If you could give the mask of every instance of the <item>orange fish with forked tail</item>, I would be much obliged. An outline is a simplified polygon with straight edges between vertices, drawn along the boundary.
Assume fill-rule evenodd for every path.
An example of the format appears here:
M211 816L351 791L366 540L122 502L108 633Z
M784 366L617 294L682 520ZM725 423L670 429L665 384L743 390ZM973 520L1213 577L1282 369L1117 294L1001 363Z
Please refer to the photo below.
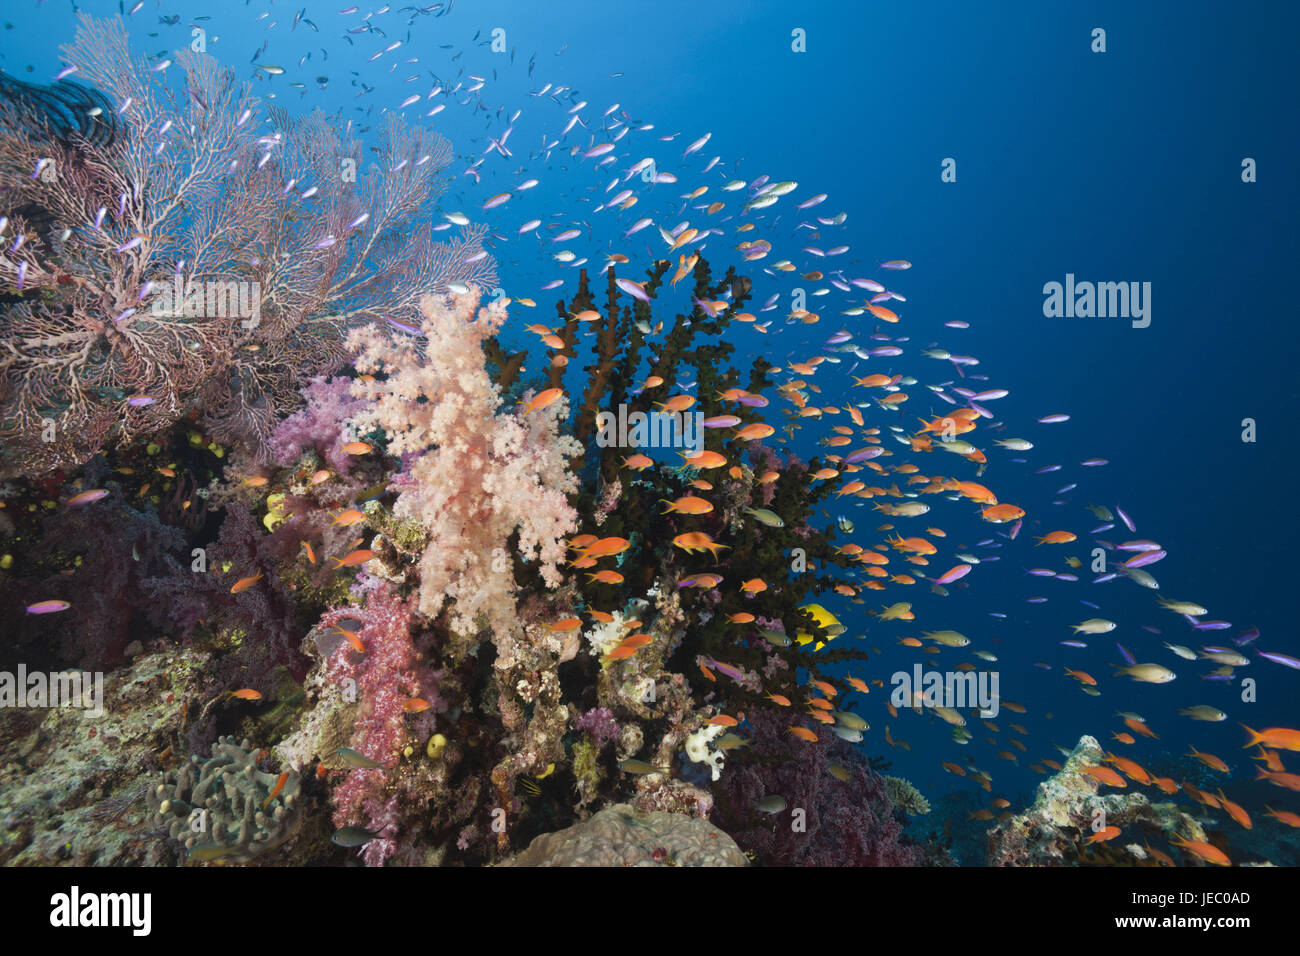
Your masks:
M676 536L672 540L673 545L689 553L697 551L710 551L716 559L718 550L730 547L717 543L705 532L687 532Z
M366 549L360 549L353 551L343 558L334 557L331 559L336 562L333 570L337 570L343 567L354 567L362 564L377 557L376 553L372 550Z
M539 393L527 401L520 401L518 405L523 405L526 413L529 413L543 409L553 404L565 394L562 388L550 388Z
M1176 835L1171 841L1175 845L1193 854L1205 862L1217 865L1226 866L1231 865L1231 861L1221 850L1206 842L1188 840Z
M1259 744L1275 749L1284 749L1294 751L1300 751L1300 730L1285 728L1267 728L1262 731L1256 731L1242 724L1243 728L1251 735L1251 739L1245 744L1243 749Z

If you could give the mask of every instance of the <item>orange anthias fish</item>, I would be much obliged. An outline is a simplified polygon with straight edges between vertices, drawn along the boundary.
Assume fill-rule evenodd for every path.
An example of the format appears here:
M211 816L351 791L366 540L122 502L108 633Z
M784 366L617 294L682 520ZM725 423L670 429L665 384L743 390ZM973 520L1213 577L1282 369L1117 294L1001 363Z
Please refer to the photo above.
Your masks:
M581 550L581 557L594 559L616 555L626 551L630 545L630 540L618 537L607 537L596 540Z
M1130 717L1125 717L1124 722L1127 727L1140 735L1155 739L1159 739L1157 734L1153 731L1143 722Z
M421 698L410 698L403 702L402 708L405 713L412 714L416 714L428 710L431 706L430 702Z
M373 550L363 549L353 551L343 558L334 557L332 558L336 563L333 570L337 570L343 567L353 567L358 566L377 557L376 553Z
M230 692L230 696L238 699L250 701L257 701L261 700L263 695L257 690L250 688L244 688Z
M1108 826L1095 833L1087 839L1086 844L1091 845L1100 842L1108 841L1118 836L1121 832L1120 828L1115 826Z
M257 574L240 579L230 588L230 594L236 594L248 589L262 577L260 570Z
M715 542L706 532L687 532L676 536L672 540L673 545L689 553L707 550L713 554L716 560L718 551L730 547Z
M1300 828L1300 815L1289 811L1277 811L1266 805L1267 815L1270 816L1288 826L1295 828Z
M815 731L803 726L792 726L788 728L790 732L801 739L810 742L817 742L819 738Z
M1243 746L1247 748L1259 743L1274 749L1282 749L1294 751L1300 751L1300 730L1284 728L1267 728L1262 731L1256 731L1243 724L1243 728L1251 735L1251 739Z
M357 509L346 509L338 514L330 525L338 525L344 527L348 527L365 520L366 517L364 513Z
M1191 841L1176 835L1171 841L1175 845L1190 852L1202 860L1212 864L1224 866L1232 865L1230 859L1220 850L1209 843L1197 841Z
M1221 807L1240 825L1247 829L1252 829L1253 825L1252 821L1248 813L1238 804L1228 799L1225 795L1222 789L1219 789L1218 794Z
M543 409L553 404L565 394L562 388L550 388L539 393L527 402L521 401L517 404L525 406L525 412L529 413Z
M336 631L342 635L356 652L363 654L365 653L365 647L357 632L349 630L336 626Z
M1105 767L1096 766L1098 767L1084 767L1081 771L1107 785L1118 788L1127 788L1127 782L1115 770Z
M368 454L373 450L372 446L365 442L361 441L354 441L343 445L340 450L351 456L360 456Z
M275 797L281 793L291 773L287 770L281 773L272 791L263 803L262 810L265 811Z
M668 505L661 514L675 513L687 515L701 515L713 511L714 505L707 500L696 496L684 496L672 501L661 499L662 503Z
M1148 785L1151 781L1150 775L1139 765L1134 761L1107 752L1105 756L1107 760L1115 765L1130 779L1142 785Z
M1189 755L1199 758L1206 766L1224 773L1228 773L1229 769L1226 763L1220 758L1212 754L1198 752L1193 746Z

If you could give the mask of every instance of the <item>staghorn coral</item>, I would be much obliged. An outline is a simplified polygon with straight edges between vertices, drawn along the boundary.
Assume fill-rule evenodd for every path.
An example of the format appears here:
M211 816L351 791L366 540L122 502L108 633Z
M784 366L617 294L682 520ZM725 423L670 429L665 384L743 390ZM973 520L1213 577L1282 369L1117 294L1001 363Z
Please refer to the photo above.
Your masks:
M494 281L494 264L481 251L482 228L469 228L449 246L433 243L430 232L409 226L430 211L452 153L446 140L388 117L379 132L378 162L360 169L363 146L350 124L319 114L295 120L276 108L265 113L248 86L206 54L181 50L172 71L179 84L131 53L122 22L82 16L75 41L63 48L63 57L111 108L113 135L88 138L71 133L57 115L42 124L30 92L0 89L0 192L10 234L23 239L0 258L0 285L17 297L5 310L0 351L0 475L32 474L82 462L99 449L151 433L194 411L218 440L246 444L259 459L281 412L298 404L298 382L341 366L348 327L369 321L414 321L421 296L456 280Z

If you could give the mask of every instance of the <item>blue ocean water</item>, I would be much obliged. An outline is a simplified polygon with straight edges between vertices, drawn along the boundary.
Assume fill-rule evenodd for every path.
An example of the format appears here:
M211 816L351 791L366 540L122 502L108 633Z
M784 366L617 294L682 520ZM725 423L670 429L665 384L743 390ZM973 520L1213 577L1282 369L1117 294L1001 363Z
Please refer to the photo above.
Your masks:
M669 227L694 217L682 193L764 175L800 184L763 218L774 254L740 269L756 277L752 310L780 290L768 334L734 323L728 332L742 353L762 353L778 364L809 359L835 330L910 336L909 355L896 367L875 357L852 373L899 372L921 380L1010 390L990 407L1013 435L1034 441L1027 465L990 446L984 482L1031 512L1019 539L941 598L912 587L918 626L958 629L997 656L1002 696L1026 705L1029 737L1017 764L994 757L979 727L964 751L940 720L904 718L891 726L911 751L884 745L882 702L860 703L876 730L862 746L934 796L961 785L938 767L969 752L996 778L995 793L1024 794L1039 778L1025 766L1092 733L1106 744L1121 711L1139 711L1162 736L1143 752L1182 754L1189 744L1226 757L1242 781L1251 774L1240 726L1294 726L1297 672L1257 658L1237 676L1254 678L1256 700L1243 704L1241 684L1202 680L1209 667L1178 662L1160 642L1201 647L1259 627L1258 648L1299 657L1290 601L1296 523L1288 499L1297 453L1285 430L1298 411L1291 281L1298 252L1294 37L1300 10L1291 4L814 3L458 2L441 17L374 14L385 35L343 33L372 8L341 16L344 1L302 6L315 31L287 3L146 3L126 22L140 54L178 48L200 24L213 54L290 112L322 108L371 126L412 92L482 76L481 96L424 120L450 139L459 155L443 206L492 225L501 284L509 295L536 298L542 314L576 287L577 270L555 261L549 228L577 224L584 234L568 245L595 271L611 251L629 256L629 277L666 254L654 227L623 237L640 215ZM1123 506L1138 528L1103 537L1156 539L1170 556L1151 568L1165 596L1198 602L1233 629L1199 634L1125 579L1092 586L1083 541L1064 550L1085 560L1078 584L1027 577L1029 536L1096 526L1085 505ZM786 324L790 287L824 285L760 271L785 256L807 269L832 267L800 252L802 246L851 246L833 265L903 292L898 326L840 315L841 294L809 299L818 325ZM21 78L49 82L76 25L70 3L15 4L0 37L0 67ZM1045 283L1079 280L1151 283L1149 327L1118 318L1046 318ZM855 649L872 648L871 677L909 669L917 654L896 641L923 628L876 621L863 612L907 597L894 590L861 606L828 595ZM631 210L594 212L612 179L644 155L679 181L654 184ZM601 113L613 106L650 130L621 141L608 168L568 151L600 142ZM1179 680L1163 687L1110 678L1117 639L1142 659L1178 666ZM935 518L954 550L1000 553L974 544L997 533L970 508L969 522ZM866 397L848 384L853 355L815 375L825 405ZM1099 615L1121 623L1083 650L1061 647L1071 624ZM950 407L915 390L899 421L907 428ZM856 501L828 511L855 521L858 538L889 519ZM739 258L729 232L702 244L717 273ZM1219 725L1187 721L1174 711L1197 703L1221 707L1231 718ZM816 457L825 428L805 425L783 449ZM914 357L931 344L981 360L967 368ZM481 204L529 175L541 185L486 213ZM1062 666L1088 671L1104 685L1099 698L1080 694ZM846 223L811 236L798 222L843 211ZM484 150L512 124L511 157ZM1287 804L1277 789L1259 783L1255 803ZM584 100L583 125L561 137L572 107ZM901 274L881 272L877 261L904 258L914 266ZM77 7L96 16L117 13L119 4L84 2ZM802 215L792 205L822 191L830 198ZM518 225L537 216L546 224L537 234L517 236ZM272 77L249 61L266 40L259 62L285 68ZM1063 424L1037 425L1035 418L1060 411L1072 416ZM534 94L546 84L568 87L559 101ZM1254 160L1258 181L1242 182L1245 159ZM1256 422L1257 441L1243 442L1244 419ZM1105 52L1093 52L1095 28L1105 29ZM706 145L684 158L686 146L708 133ZM1080 483L1054 505L1056 488Z

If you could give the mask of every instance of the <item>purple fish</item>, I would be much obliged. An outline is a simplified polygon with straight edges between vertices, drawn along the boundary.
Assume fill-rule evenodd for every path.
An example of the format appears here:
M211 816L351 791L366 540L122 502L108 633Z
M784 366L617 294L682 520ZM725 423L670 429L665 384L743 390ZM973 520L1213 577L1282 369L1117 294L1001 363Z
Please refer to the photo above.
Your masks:
M1037 604L1046 603L1048 599L1045 597L1032 597L1027 599L1026 598L1026 603Z
M1135 533L1136 531L1135 524L1122 508L1117 505L1116 508L1116 512L1129 530L1130 532Z
M650 298L641 286L631 280L623 278L616 278L615 283L619 289L640 301L650 303Z
M1046 466L1036 470L1035 474L1042 474L1054 472L1060 470L1062 466L1058 464Z
M1117 546L1118 550L1125 551L1142 552L1159 550L1161 546L1155 542L1147 540L1135 540L1123 543Z
M1028 575L1043 577L1051 577L1055 575L1055 572L1049 569L1038 568L1036 569L1027 569Z
M1108 465L1109 461L1103 458L1091 458L1081 462L1081 465L1087 467L1098 467Z
M1083 642L1074 640L1067 640L1059 642L1061 645L1074 648L1085 648L1089 645Z
M721 428L734 426L742 422L739 417L731 415L723 415L704 419L702 424L706 428Z
M1058 423L1068 421L1070 417L1068 414L1057 413L1041 417L1037 419L1038 423Z
M424 334L422 330L413 326L399 321L390 317L386 317L386 321L391 325L400 330L411 334L420 335Z
M708 658L713 668L725 676L738 681L742 679L742 672L737 668L731 665L720 662L712 658Z
M884 448L873 446L857 450L844 459L844 462L848 464L854 464L874 458L884 453Z
M1199 630L1223 630L1230 629L1232 625L1228 622L1224 621L1207 621L1194 624L1193 628Z
M1167 552L1163 550L1156 550L1154 551L1145 551L1123 562L1124 567L1129 568L1140 568L1157 562L1164 559L1167 555Z
M129 397L126 404L130 407L145 407L155 403L155 399L146 395L136 395Z
M1105 523L1092 530L1088 533L1095 535L1109 530L1114 527L1114 523Z
M1261 657L1276 663L1295 669L1300 669L1300 660L1283 654L1271 652L1257 651L1257 656Z
M1163 633L1161 629L1157 627L1146 625L1141 625L1142 629L1154 634L1159 634Z
M1092 583L1094 584L1107 582L1115 579L1118 577L1117 573L1112 572L1101 575L1094 579Z
M540 287L542 291L548 291L559 287L564 284L564 279L556 279Z
M1138 662L1134 657L1123 645L1116 641L1116 646L1127 663L1131 666L1136 666Z
M1076 582L1080 579L1076 575L1062 573L1054 575L1057 580L1071 582Z
M46 600L29 605L25 611L30 614L43 614L59 612L67 609L71 606L69 602L60 600Z
M1239 646L1243 646L1252 642L1260 636L1260 632L1258 628L1251 628L1240 635L1234 638L1234 643Z

